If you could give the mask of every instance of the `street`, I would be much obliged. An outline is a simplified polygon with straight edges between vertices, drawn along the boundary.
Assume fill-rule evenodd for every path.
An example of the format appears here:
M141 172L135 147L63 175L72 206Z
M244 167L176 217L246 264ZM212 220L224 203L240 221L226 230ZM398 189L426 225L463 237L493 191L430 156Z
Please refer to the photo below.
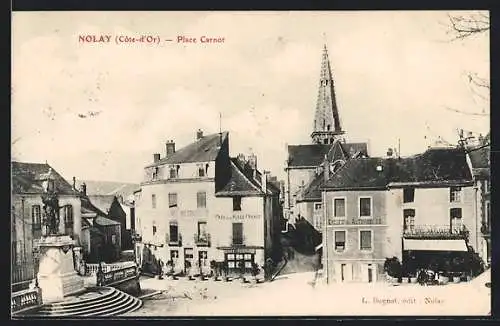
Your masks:
M244 284L239 280L228 283L209 280L205 281L173 280L141 279L141 287L147 291L164 290L159 294L143 299L144 304L142 308L125 316L247 316L266 316L279 315L283 316L338 315L342 316L357 315L464 315L487 316L490 310L490 290L484 286L486 276L468 283L452 284L441 286L421 286L417 284L402 284L395 286L385 283L366 284L361 283L345 284L318 284L312 288L313 273L298 273L281 276L272 282L259 284Z

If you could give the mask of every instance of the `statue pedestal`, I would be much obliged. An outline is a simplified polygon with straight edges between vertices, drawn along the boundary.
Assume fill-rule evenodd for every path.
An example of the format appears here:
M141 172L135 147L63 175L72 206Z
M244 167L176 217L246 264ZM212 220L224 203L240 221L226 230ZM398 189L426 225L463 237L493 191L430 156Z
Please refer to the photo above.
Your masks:
M58 301L62 300L66 296L80 292L84 289L84 279L77 275L74 267L72 246L74 246L74 241L68 236L50 236L41 239L39 243L40 249L40 257L38 277L38 282L42 292L42 297L43 303Z

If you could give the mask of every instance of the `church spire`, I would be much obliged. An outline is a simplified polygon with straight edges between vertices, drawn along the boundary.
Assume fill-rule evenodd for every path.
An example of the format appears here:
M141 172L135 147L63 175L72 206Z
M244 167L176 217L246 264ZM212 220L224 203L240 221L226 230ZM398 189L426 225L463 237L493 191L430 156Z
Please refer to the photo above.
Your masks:
M323 50L321 66L319 89L313 127L313 131L311 137L314 143L327 144L331 144L340 135L344 133L342 130L335 96L334 85L326 44L325 43Z

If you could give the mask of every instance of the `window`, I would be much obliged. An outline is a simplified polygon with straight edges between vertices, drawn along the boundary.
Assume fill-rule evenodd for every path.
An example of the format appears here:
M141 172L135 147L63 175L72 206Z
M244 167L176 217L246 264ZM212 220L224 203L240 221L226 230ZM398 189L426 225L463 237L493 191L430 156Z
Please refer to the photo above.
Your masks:
M35 230L41 230L41 209L40 205L33 205L32 208L32 229Z
M152 179L155 180L157 179L158 175L158 167L155 167L152 174Z
M178 203L177 202L177 193L169 193L168 197L169 199L169 208L176 207L177 207Z
M179 241L178 227L177 223L171 222L169 227L169 231L170 237L169 242L174 243Z
M316 211L321 210L322 206L322 204L320 203L315 203L314 206L314 208Z
M328 139L324 139L324 144L328 144Z
M152 208L155 209L156 207L156 195L154 194L152 194L151 197Z
M208 240L207 229L207 223L205 222L198 222L198 240L201 241L206 241Z
M169 170L169 177L172 178L177 178L178 176L178 166L171 166Z
M461 188L459 187L451 187L450 190L450 202L460 202L461 200Z
M116 235L113 234L111 237L111 242L114 246L116 243Z
M155 235L157 231L157 229L156 225L153 225L152 228L152 234Z
M462 209L460 208L451 208L450 211L450 222L451 232L453 233L460 232L462 229Z
M360 197L359 200L359 216L362 217L371 217L372 215L371 198L369 197Z
M204 192L198 192L197 195L197 208L206 208L206 192L202 191Z
M67 205L65 206L64 207L64 217L65 227L68 228L72 228L73 226L73 206L71 205Z
M201 177L205 177L206 172L203 166L198 166L198 176Z
M232 244L235 245L242 245L243 243L243 223L233 223L232 226L232 235L233 233Z
M403 191L403 202L405 203L409 203L414 202L414 198L415 190L414 188L404 188Z
M171 250L170 253L170 258L172 261L176 261L179 257L179 253L178 250Z
M415 210L413 209L405 209L403 210L404 220L404 230L408 232L413 232L415 227Z
M345 217L346 215L345 209L346 211L345 202L345 198L335 198L334 201L334 217Z
M232 196L233 202L233 211L241 211L241 203L242 199L241 196L234 196L233 198Z
M341 252L345 250L346 240L346 231L335 231L334 234L335 246L335 250Z
M370 230L361 230L360 233L360 250L363 251L371 251L372 249L372 231Z

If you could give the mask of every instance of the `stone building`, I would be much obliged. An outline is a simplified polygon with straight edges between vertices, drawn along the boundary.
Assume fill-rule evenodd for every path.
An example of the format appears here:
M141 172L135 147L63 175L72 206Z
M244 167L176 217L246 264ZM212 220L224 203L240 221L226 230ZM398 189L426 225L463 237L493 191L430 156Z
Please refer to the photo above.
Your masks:
M43 207L42 196L52 187L57 192L60 208L58 215L60 220L59 229L60 234L70 235L80 246L81 236L81 211L80 194L58 173L47 163L12 162L11 169L12 174L11 203L11 240L12 244L11 259L11 269L13 290L24 288L35 278L37 271L38 257L37 244L42 235L43 229Z
M328 178L323 187L323 198L324 212L328 222L324 227L323 242L324 251L323 262L328 282L348 282L352 281L373 282L382 279L384 258L396 257L405 265L414 260L426 268L430 264L443 264L445 257L465 255L470 249L477 250L476 237L478 227L474 210L474 194L472 176L467 163L465 151L461 148L431 148L421 154L404 158L364 158L348 161L340 171Z
M176 151L174 141L167 142L165 158L155 153L153 163L145 168L145 179L141 186L141 191L136 193L136 226L141 238L140 242L136 243L136 251L140 264L146 269L154 267L158 261L165 263L171 260L179 272L188 272L189 267L209 271L211 261L225 262L230 271L236 272L241 263L249 270L253 261L263 267L265 259L279 257L274 243L279 243L277 237L280 232L280 220L279 189L270 179L269 172L259 172L257 165L257 157L253 155L231 158L229 154L229 136L227 132L209 135L203 135L202 131L198 131L194 142Z
M318 93L310 144L294 145L287 145L288 155L285 168L286 176L284 211L285 217L291 224L299 215L320 230L322 223L321 216L321 197L317 188L322 179L320 175L325 165L325 157L328 162L328 168L336 171L340 167L350 158L368 156L368 147L366 143L346 143L336 100L334 82L326 45L323 50Z

